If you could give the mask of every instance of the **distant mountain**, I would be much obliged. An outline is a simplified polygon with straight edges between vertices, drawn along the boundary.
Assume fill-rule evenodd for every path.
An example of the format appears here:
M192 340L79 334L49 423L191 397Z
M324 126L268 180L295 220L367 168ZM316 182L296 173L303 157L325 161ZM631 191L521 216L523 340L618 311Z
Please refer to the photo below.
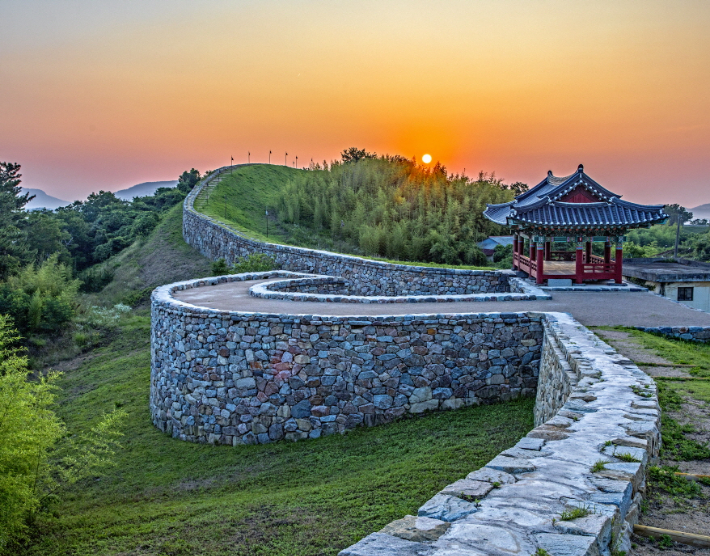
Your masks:
M170 180L166 181L144 182L125 189L114 192L117 197L124 200L130 201L135 197L140 197L153 195L158 188L165 187L171 188L177 186L177 180Z
M40 189L22 188L22 193L30 193L30 195L35 195L35 198L28 203L25 207L28 210L33 210L43 208L54 210L59 207L71 204L71 202L59 199L49 195Z
M693 213L693 219L710 219L710 203L705 204L695 207L687 210Z

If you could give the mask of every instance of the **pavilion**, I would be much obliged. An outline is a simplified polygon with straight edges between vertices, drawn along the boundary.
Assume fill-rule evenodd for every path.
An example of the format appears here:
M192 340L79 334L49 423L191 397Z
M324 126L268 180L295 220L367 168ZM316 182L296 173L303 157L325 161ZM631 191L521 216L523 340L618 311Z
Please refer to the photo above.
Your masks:
M627 230L665 222L668 218L663 205L641 205L621 200L620 196L604 188L584 173L581 163L574 174L564 177L555 177L549 170L547 177L536 186L518 196L511 202L487 206L484 215L493 222L510 227L513 234L513 268L525 272L539 284L549 279L571 279L578 284L588 281L612 280L622 284L623 244ZM576 250L555 250L554 246L561 243L576 244ZM593 254L594 242L604 244L603 256ZM615 259L611 258L611 243L615 244Z

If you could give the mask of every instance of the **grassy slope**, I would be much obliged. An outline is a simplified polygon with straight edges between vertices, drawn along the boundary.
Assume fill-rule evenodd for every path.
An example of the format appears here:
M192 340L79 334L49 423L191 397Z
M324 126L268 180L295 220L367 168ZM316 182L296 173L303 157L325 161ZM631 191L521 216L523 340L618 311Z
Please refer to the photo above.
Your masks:
M283 226L273 217L269 218L269 233L268 237L265 211L268 207L271 214L277 205L283 185L301 170L277 165L256 165L238 168L207 194L203 193L196 200L194 204L195 209L229 225L249 237L262 241L320 249L352 254L353 250L340 241L334 245L328 233L319 234L298 226ZM449 266L444 264L395 261L374 257L367 258L400 264L436 267ZM472 269L491 268L461 265L454 268Z
M126 295L143 293L144 299L151 290L159 285L198 277L209 276L211 264L208 260L184 242L182 238L182 202L170 209L150 236L144 240L139 241L105 263L115 271L115 278L101 293L91 297L98 304L111 305L125 300Z
M532 399L402 420L393 424L305 442L233 447L196 445L171 439L151 425L148 406L150 367L150 317L145 307L125 316L109 344L95 350L67 371L62 381L60 413L73 433L89 429L101 414L120 406L129 413L122 450L117 456L116 466L103 477L70 489L52 515L43 514L38 524L36 542L21 553L28 555L151 554L178 555L198 554L277 555L337 554L338 550L394 519L413 512L438 489L477 468L532 429ZM148 240L124 253L111 294L116 300L127 293L120 285L137 291L157 281L203 273L208 263L180 241L181 212L175 209Z

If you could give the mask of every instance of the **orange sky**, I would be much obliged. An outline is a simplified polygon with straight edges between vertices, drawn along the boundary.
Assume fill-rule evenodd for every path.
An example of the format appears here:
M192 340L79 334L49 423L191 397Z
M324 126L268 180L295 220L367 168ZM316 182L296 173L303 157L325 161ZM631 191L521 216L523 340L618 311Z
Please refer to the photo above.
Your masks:
M63 199L81 198L99 188L116 190L143 181L172 179L191 166L206 170L234 161L266 161L270 149L273 162L283 163L284 151L301 162L336 158L342 149L353 146L409 156L430 153L454 172L494 171L508 181L538 182L550 168L557 176L572 172L581 161L589 175L627 199L647 203L679 202L689 207L710 202L710 107L710 1L641 1L513 0L422 2L312 0L150 1L55 2L3 0L0 21L0 159L22 163L25 187L36 187Z

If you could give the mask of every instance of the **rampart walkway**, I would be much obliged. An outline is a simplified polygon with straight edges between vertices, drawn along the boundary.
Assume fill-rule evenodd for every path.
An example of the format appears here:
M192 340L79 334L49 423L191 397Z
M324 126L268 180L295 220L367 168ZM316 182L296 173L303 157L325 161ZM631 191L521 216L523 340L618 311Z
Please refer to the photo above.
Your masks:
M697 311L650 293L604 292L553 292L553 299L548 301L468 302L440 303L362 304L301 302L256 298L249 295L249 288L260 281L232 282L213 286L175 292L175 298L193 304L216 309L235 311L344 316L362 315L373 316L380 315L500 312L535 311L566 312L571 313L575 319L587 326L710 326L710 314Z

